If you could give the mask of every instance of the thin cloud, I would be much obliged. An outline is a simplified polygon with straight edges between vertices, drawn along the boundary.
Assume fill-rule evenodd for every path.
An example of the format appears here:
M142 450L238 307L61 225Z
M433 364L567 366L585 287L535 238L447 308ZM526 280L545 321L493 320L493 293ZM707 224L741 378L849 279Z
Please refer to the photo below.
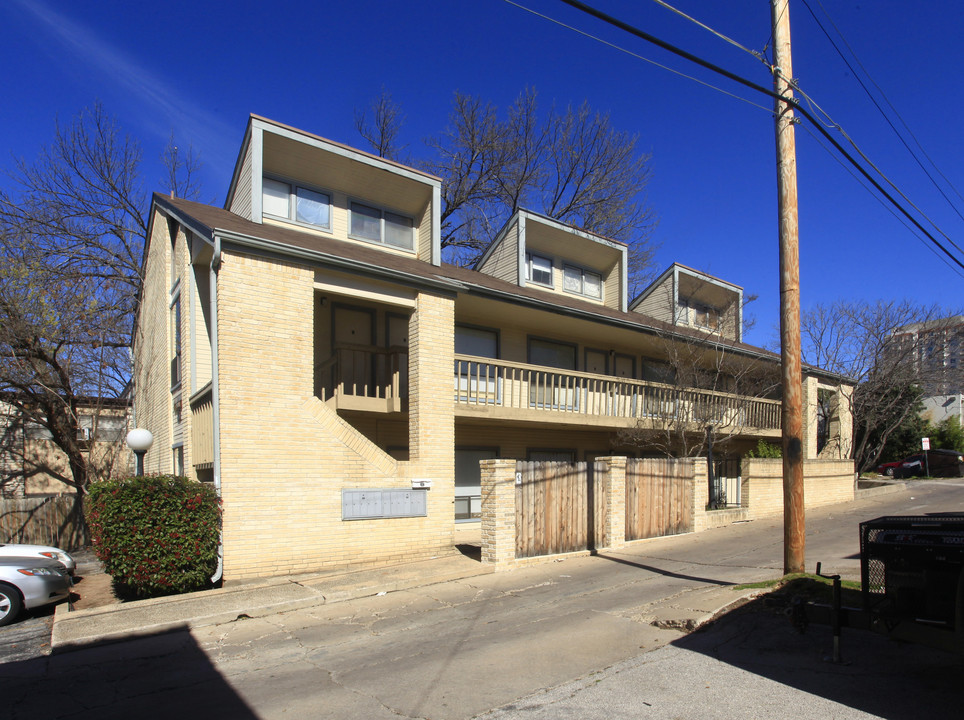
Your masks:
M139 118L142 124L164 141L168 140L172 127L179 138L189 139L206 159L233 162L233 153L225 143L225 138L234 137L238 131L212 114L198 110L199 104L192 102L154 73L98 36L87 27L57 12L38 0L12 0L20 9L31 16L62 48L104 77L121 91L149 110Z

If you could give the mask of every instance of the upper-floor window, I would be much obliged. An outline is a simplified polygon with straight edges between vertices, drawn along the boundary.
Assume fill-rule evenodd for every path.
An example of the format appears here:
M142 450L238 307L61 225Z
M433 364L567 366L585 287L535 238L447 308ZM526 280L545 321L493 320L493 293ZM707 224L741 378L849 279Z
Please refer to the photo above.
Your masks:
M717 331L720 327L720 315L718 310L707 305L687 300L681 300L682 320L692 326Z
M566 265L564 267L563 289L567 292L584 295L595 298L601 298L602 294L602 280L601 275L576 266Z
M326 193L269 178L262 178L262 214L298 223L326 229L331 229L331 196Z
M414 250L414 224L411 218L353 201L350 205L350 226L349 233L351 237L388 246L409 250Z
M171 347L173 356L171 359L171 385L173 389L181 384L182 341L181 324L181 298L178 294L174 300L170 309L171 333Z
M526 253L526 280L532 282L550 287L553 287L553 264L551 259L530 253Z

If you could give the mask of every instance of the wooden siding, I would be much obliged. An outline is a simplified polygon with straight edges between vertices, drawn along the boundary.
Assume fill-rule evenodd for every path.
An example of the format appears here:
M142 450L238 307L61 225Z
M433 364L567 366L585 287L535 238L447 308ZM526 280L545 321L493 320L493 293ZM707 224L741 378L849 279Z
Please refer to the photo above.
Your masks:
M229 210L234 213L249 220L257 221L261 219L252 217L252 151L250 143L245 146L245 153L237 183Z
M629 459L626 465L626 517L625 534L626 540L635 540L683 533L693 531L692 484L692 466L689 462L673 459Z
M502 240L483 265L478 268L479 272L501 279L514 285L519 285L518 251L518 225L514 225L507 230Z

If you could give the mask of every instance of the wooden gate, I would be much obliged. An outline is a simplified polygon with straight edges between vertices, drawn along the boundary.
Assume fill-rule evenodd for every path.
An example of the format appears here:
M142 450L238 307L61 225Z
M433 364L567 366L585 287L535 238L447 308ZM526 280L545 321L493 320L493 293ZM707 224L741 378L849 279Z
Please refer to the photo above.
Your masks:
M605 463L579 463L518 461L516 467L516 557L521 558L593 549L608 546L605 530L606 496L603 490L605 477L608 467Z
M626 471L626 518L625 533L626 541L677 534L693 530L692 506L692 464L686 460L670 459L628 459Z

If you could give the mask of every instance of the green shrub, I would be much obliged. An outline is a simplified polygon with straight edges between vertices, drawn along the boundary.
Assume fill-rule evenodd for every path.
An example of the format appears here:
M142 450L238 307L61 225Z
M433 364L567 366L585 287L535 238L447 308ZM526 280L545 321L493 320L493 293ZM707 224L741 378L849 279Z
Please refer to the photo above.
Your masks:
M770 443L760 439L757 444L756 448L749 450L746 455L749 458L758 458L777 459L782 458L782 449L780 445Z
M182 477L159 475L112 480L91 484L85 506L85 515L95 553L113 579L115 593L123 599L136 599L183 593L210 587L210 578L216 569L220 522L220 502L213 487Z

